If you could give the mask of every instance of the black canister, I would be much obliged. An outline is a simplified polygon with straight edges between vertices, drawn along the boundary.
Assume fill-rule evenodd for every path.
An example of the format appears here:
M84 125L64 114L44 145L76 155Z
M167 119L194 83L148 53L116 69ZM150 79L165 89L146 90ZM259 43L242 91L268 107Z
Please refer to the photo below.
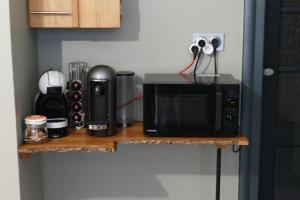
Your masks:
M130 71L120 71L118 72L117 73L117 123L123 127L127 127L131 125L133 123L134 119L134 77L135 73Z

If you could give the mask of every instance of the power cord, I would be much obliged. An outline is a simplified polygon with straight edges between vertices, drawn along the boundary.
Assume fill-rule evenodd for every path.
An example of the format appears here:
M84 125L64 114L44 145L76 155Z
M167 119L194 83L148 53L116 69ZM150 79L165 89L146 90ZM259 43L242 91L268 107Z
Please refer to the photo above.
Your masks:
M198 45L200 48L198 55L198 60L197 58L196 66L195 64L193 75L194 73L194 78L196 77L196 73L198 68L198 64L201 56L202 50L203 52L203 47L207 46L206 45L206 41L207 42L204 38L202 38L198 41Z
M144 95L143 97L143 93L142 95L137 95L139 96L134 97L128 101L121 105L119 105L118 104L117 109L119 109L123 108L135 102L136 101L141 100L139 99L143 99Z
M214 52L214 71L216 76L218 74L217 61L217 54L215 49Z
M187 66L181 71L178 73L182 75L183 73L184 75L184 72L188 70L195 62L196 58L194 57L191 63Z
M197 54L198 56L200 50L198 46L194 45L191 47L191 50L193 54L193 59L191 63L181 71L178 73L181 75L185 73L183 72L186 72L194 63L197 57Z
M198 67L198 64L201 56L201 52L202 53L200 49L200 53L199 51L198 56L196 64L195 64L193 73L195 77Z
M211 41L211 43L213 47L214 51L213 50L214 56L214 70L216 76L218 73L217 58L217 49L220 45L220 40L217 38L213 38Z

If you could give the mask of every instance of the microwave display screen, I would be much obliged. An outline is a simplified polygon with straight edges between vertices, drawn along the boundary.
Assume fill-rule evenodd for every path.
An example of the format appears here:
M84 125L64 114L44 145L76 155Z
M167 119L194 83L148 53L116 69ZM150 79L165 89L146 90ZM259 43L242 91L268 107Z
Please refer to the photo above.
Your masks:
M173 125L177 124L186 125L206 125L208 117L208 96L206 95L187 94L183 95L165 95L161 94L156 97L157 103L156 102L157 110L155 120L157 126L158 124L163 125Z

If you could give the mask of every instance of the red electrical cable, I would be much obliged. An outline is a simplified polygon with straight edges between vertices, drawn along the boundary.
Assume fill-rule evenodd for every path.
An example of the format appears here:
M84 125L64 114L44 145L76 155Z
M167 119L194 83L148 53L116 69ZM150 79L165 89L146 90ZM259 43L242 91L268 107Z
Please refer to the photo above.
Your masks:
M137 96L133 98L127 102L121 105L117 106L117 109L120 109L129 105L132 103L133 103L138 100L143 99L143 95L138 95L140 96ZM184 74L185 70L186 71L195 63L196 57L195 57L191 63L181 71L178 73L183 76L185 77L183 78L187 78L189 80Z
M127 102L121 105L117 106L117 109L120 109L129 105L132 103L133 103L138 100L143 99L143 95L138 95L140 96L137 96L133 98Z
M196 58L193 58L193 61L186 67L181 71L180 70L179 74L184 74L184 72L188 70L192 65L193 67L193 65L195 62Z
M190 83L194 83L193 82L189 77L184 74L178 74L180 75L186 80Z

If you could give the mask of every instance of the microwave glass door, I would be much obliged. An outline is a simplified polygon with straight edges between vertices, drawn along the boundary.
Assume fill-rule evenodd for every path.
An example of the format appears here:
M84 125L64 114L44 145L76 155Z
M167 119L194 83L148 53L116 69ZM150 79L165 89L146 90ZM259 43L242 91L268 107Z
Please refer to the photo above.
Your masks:
M203 95L187 94L185 95L173 94L165 95L167 94L162 94L157 96L157 103L158 109L155 118L155 123L157 126L159 122L162 125L186 124L193 125L200 125L202 126L207 124L208 108L207 110L208 104L208 95Z
M153 109L154 113L152 113L153 119L153 128L157 130L160 134L164 134L166 135L171 134L188 135L199 134L199 132L208 132L214 129L215 119L215 99L216 93L214 85L194 85L156 85L153 100L155 109Z

